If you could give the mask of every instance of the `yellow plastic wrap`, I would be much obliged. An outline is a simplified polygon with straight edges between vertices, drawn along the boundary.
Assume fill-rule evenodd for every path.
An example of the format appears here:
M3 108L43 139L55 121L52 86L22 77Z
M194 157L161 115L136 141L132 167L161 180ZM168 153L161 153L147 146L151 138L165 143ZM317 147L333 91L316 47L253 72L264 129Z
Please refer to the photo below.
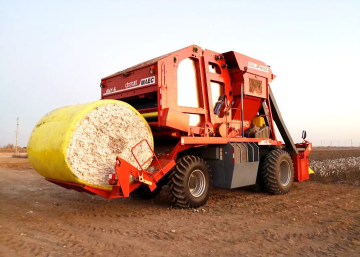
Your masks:
M103 189L111 190L111 186L100 186L90 184L78 178L72 171L67 159L67 150L71 137L72 133L76 127L86 115L97 107L102 105L111 104L125 105L136 113L144 122L147 126L151 136L151 130L144 118L131 106L123 102L115 100L101 100L98 101L60 108L53 111L45 115L37 124L33 130L28 143L28 158L34 169L40 174L46 178L50 178L63 181L79 183L88 185ZM154 143L149 141L153 149Z

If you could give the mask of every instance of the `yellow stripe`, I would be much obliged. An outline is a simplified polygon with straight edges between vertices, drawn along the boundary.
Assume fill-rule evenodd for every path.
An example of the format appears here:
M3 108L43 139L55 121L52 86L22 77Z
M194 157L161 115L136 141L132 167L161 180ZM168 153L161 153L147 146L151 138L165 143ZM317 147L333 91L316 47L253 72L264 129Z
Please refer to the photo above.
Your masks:
M157 117L158 116L158 112L152 112L148 113L145 113L141 114L144 118L148 118Z

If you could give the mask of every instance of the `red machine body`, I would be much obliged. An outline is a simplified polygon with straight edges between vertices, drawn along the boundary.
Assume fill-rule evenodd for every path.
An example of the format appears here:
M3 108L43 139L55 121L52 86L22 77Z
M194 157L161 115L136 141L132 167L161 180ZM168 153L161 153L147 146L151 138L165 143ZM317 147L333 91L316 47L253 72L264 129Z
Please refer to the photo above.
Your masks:
M241 100L241 89L243 89L243 107L244 111L243 124L244 131L249 128L253 119L257 114L264 100L268 101L268 84L275 77L268 66L262 62L235 52L230 52L222 54L202 49L194 45L140 64L102 79L101 99L115 99L125 101L131 104L141 113L150 113L157 112L157 119L148 123L153 127L161 127L161 135L166 131L175 132L184 132L188 135L197 135L210 138L216 136L227 137L238 137L241 129L241 112L240 108ZM221 111L220 115L214 115L213 109L220 95L225 95L228 103L234 102L230 109L225 111L229 114L224 116L225 110ZM274 132L270 138L276 140ZM155 132L155 138L160 134Z
M116 161L116 176L109 181L113 186L113 191L106 191L72 183L49 180L65 187L97 194L107 198L126 197L140 185L145 184L152 190L156 189L156 184L174 167L178 158L183 152L190 151L194 152L205 147L226 145L230 144L234 147L233 152L235 157L236 150L243 154L244 149L257 148L253 153L259 153L263 149L284 149L290 154L294 165L294 180L300 182L309 178L308 165L308 155L312 148L311 143L294 144L285 126L269 85L275 77L269 66L260 61L233 51L225 53L219 53L201 48L195 44L179 50L142 63L104 78L101 81L101 99L114 99L127 102L139 111L149 123L153 133L155 146L151 168L156 171L138 170L119 157ZM284 144L276 139L274 119L285 142ZM130 173L137 178L135 182L129 186L129 178ZM204 151L198 154L210 160ZM256 157L253 161L260 162ZM221 150L216 150L218 156Z

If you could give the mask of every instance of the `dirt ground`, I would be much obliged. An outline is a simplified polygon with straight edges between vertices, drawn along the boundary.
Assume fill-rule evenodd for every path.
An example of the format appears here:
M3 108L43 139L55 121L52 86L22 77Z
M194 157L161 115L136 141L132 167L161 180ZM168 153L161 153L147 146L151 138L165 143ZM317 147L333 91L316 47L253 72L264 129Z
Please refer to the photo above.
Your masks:
M227 190L215 189L207 205L197 210L172 209L164 199L160 196L150 201L127 199L106 200L100 197L63 189L46 181L32 169L27 159L11 158L2 153L0 160L0 256L195 256L360 256L360 186L345 182L323 181L319 178L313 176L312 181L294 184L292 191L286 196L272 196L252 188ZM334 150L325 153L321 150L314 152L311 158L322 162L330 157L334 159L360 156L360 150L344 150L338 151ZM358 180L360 171L354 171L357 175L351 178Z

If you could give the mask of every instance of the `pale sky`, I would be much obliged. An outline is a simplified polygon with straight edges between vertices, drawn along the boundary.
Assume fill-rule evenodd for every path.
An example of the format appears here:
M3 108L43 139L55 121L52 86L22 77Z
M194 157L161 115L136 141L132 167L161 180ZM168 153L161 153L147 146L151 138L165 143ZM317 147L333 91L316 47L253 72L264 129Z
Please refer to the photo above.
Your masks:
M295 141L301 141L300 135L303 129L307 130L308 138L316 145L324 144L343 145L360 145L360 1L275 1L154 1L65 1L32 1L0 0L0 146L15 142L16 118L20 118L19 146L26 146L33 127L42 116L56 108L100 99L100 78L144 61L193 44L218 52L236 51L265 62L277 76L271 85L286 124Z

